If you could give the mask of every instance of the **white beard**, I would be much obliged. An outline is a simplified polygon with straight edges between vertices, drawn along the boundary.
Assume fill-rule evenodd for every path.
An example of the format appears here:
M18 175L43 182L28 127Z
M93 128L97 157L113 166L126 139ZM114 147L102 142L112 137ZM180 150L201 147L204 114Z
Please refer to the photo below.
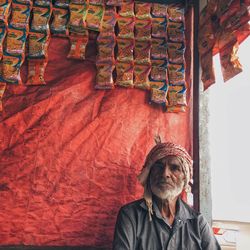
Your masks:
M172 201L174 199L178 196L180 195L183 190L184 182L181 183L175 187L164 191L157 187L153 185L151 186L151 190L153 194L162 200Z

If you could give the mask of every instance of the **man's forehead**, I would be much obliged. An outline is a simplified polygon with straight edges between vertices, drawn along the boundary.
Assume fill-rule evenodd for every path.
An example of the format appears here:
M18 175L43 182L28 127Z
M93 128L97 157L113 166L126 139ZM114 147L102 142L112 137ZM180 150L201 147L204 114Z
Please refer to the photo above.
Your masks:
M164 164L169 163L174 164L178 164L179 166L180 162L180 161L178 157L173 155L168 155L170 156L166 156L156 161L156 163L160 163Z

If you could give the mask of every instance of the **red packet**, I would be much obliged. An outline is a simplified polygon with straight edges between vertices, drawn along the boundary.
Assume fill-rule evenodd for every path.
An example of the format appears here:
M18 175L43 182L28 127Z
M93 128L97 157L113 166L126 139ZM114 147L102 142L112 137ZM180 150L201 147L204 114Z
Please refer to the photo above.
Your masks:
M43 59L37 60L39 59L33 59L35 60L30 59L28 62L28 76L27 80L26 85L45 85L46 83L44 78L46 66L47 66L47 59Z

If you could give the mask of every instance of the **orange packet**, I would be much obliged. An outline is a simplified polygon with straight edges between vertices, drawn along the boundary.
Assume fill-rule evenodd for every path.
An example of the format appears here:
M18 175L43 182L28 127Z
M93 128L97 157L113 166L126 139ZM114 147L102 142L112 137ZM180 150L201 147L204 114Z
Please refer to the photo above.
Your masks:
M27 80L26 85L45 85L46 83L44 78L46 66L47 66L47 60L45 59L30 59L28 62L28 76Z
M116 8L112 6L105 6L104 16L103 17L101 25L101 32L107 33L114 34L114 29L116 22Z
M135 22L133 17L118 17L117 20L119 33L118 31L118 37L123 38L134 38L134 30Z
M165 89L161 89L163 90L156 88L151 88L150 92L151 96L150 98L152 102L156 103L157 104L165 104L167 100L167 90Z
M112 89L114 88L113 71L115 67L112 63L97 63L96 65L97 69L96 82L95 89Z
M3 97L6 87L6 83L0 80L0 112L4 111L3 110L2 101Z
M136 63L141 64L150 64L150 57L151 45L151 41L147 40L145 41L141 41L135 40L134 57Z
M152 4L150 3L143 3L139 2L141 3L135 3L135 8L136 18L141 19L150 19L151 17L151 8Z
M89 39L88 38L88 32L87 29L85 35L71 34L69 37L71 45L69 53L67 57L67 58L76 59L85 60L86 56L86 47L88 43Z
M54 8L53 11L53 17L52 22L50 28L52 34L54 35L63 36L67 36L68 34L68 30L67 25L69 18L69 10L64 8Z
M100 29L104 13L104 6L102 5L89 4L88 7L86 18L86 25L88 29L96 31L100 31Z
M185 12L184 5L180 4L170 4L167 9L168 15L168 19L175 22L184 22L185 20Z
M132 62L133 60L134 42L134 40L133 39L129 39L117 38L118 53L117 54L117 60L121 62Z
M167 15L167 6L166 4L154 3L152 5L152 10L151 12L153 16L158 17L166 17Z
M168 86L168 90L167 94L168 104L167 106L187 106L186 95L186 88L185 84L181 85L170 85Z
M150 65L135 64L134 67L134 87L142 89L148 89L150 88L149 75L151 67Z
M135 24L135 38L138 40L150 40L151 38L151 30L152 24L151 19L144 20L138 19L136 19Z
M7 25L8 21L8 20L10 13L11 2L7 0L6 1L2 1L4 2L0 5L0 22L2 22Z
M116 81L116 85L124 87L133 87L133 64L131 63L121 62L117 62L116 67L116 75L117 73Z
M125 17L134 17L134 2L132 1L128 1L127 3L123 3L121 6L119 11L118 12L119 15Z

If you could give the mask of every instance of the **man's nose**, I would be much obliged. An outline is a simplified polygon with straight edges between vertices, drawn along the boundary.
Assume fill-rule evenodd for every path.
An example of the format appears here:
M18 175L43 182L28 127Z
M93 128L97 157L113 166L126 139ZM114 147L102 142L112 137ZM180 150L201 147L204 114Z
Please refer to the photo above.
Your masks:
M166 177L170 177L171 175L171 171L169 166L167 165L166 164L163 170L163 176Z

